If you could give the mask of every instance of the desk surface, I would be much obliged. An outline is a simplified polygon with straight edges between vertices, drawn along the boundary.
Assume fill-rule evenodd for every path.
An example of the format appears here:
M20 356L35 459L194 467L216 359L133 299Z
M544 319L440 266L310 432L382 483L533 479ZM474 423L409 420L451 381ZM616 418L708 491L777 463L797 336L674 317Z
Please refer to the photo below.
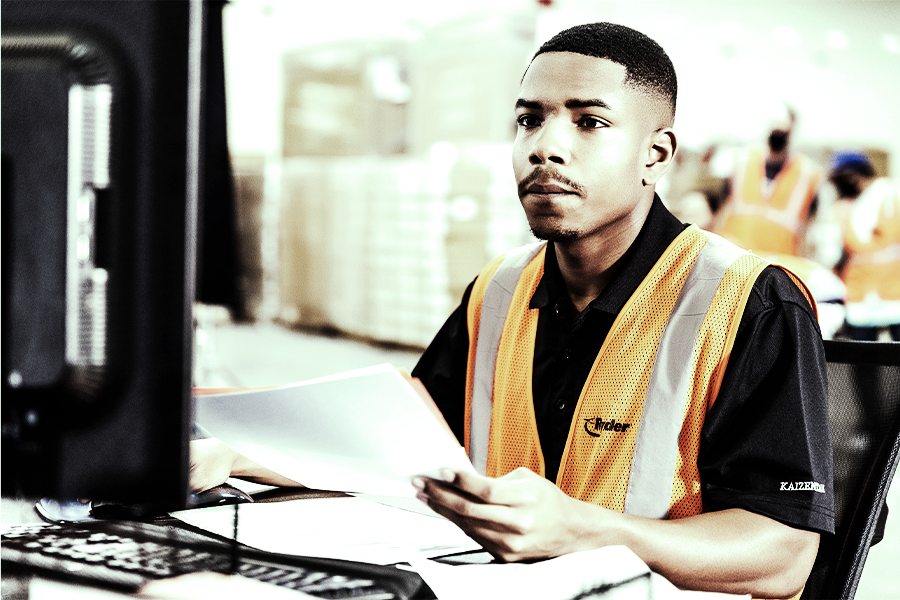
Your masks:
M548 597L542 593L560 592L556 597L570 598L579 591L575 588L572 593L562 592L555 582L572 582L571 573L597 573L599 564L622 564L624 569L635 566L634 573L646 571L646 565L624 547L618 555L614 546L593 552L610 552L603 556L578 557L579 553L529 565L519 564L487 566L490 570L499 566L500 575L476 573L484 566L470 563L482 563L482 559L447 561L443 564L427 561L419 569L420 573L435 569L445 571L429 575L440 575L441 583L448 594L447 598L469 598L474 585L507 589L510 584L532 581L527 592L543 587L540 598ZM694 598L698 600L711 600L715 598L737 598L733 596L695 592L680 592L661 576L647 572L627 585L615 588L615 597L620 600L642 600L665 593L665 597ZM34 509L34 501L3 498L0 508L0 521L5 524L43 523ZM336 498L348 496L342 493L303 489L275 489L255 493L254 498L260 503L313 498ZM11 577L5 573L3 579L3 600L28 599L31 576ZM171 517L166 516L152 519L155 524L174 525L190 530L194 529ZM433 588L444 597L443 589ZM629 563L629 557L636 562L636 566Z
M166 552L165 548L172 543L172 552L184 552L185 544L193 544L193 540L200 542L204 539L221 538L205 531L195 530L202 536L194 538L190 532L194 528L166 515L142 520L156 526L162 525L166 527L143 530L141 525L124 523L120 526L109 520L92 520L79 528L76 523L71 539L62 531L59 541L66 540L60 548L56 542L52 542L45 553L44 549L32 559L23 545L25 541L4 539L4 559L12 562L3 564L3 600L14 600L30 598L29 587L33 581L38 580L40 589L50 589L53 582L43 579L45 573L52 579L58 579L57 571L62 576L70 569L76 572L75 567L91 566L78 556L84 556L84 549L94 546L80 546L93 529L96 535L124 536L122 551L133 557L123 559L133 564L133 568L125 565L107 566L105 561L110 558L120 562L118 545L114 556L102 548L109 544L100 543L91 554L99 561L101 556L108 556L97 567L122 571L122 579L114 579L127 587L136 586L141 579L134 579L140 572L145 581L148 576L142 569L149 568L151 573L156 567L142 559L140 555L133 555L139 544L147 545L147 549L154 557ZM357 567L349 563L300 557L293 559L262 552L249 547L239 551L241 558L241 572L247 569L255 573L252 577L262 577L264 581L274 578L297 583L310 580L302 585L318 586L325 581L318 572L349 576L349 585L362 585L364 589L371 589L373 579L383 588L379 591L392 590L405 596L414 592L416 598L435 598L418 576L389 567L369 566L361 565ZM273 587L260 581L238 578L228 582L227 577L211 573L202 575L198 573L165 582L181 585L180 580L188 578L187 589L196 589L198 579L222 590L226 598L238 597L236 588L247 590L249 586L256 590L256 597L300 597L293 590L281 587ZM45 524L35 509L33 500L18 500L3 498L1 514L3 526L18 525ZM259 504L284 500L308 498L327 498L347 496L339 493L297 489L291 490L268 490L260 494ZM216 551L206 543L202 555L212 552L218 557L212 562L220 563L219 556L225 547L226 552L234 552L227 543ZM74 591L89 592L95 597L89 586L74 586ZM308 573L285 580L285 575L298 568L298 573ZM21 554L21 558L37 566L33 568L23 566L16 557ZM327 585L343 585L340 578L328 579ZM184 535L173 535L172 525L178 528L186 530ZM191 591L185 598L207 598L208 594L197 595ZM57 558L58 549L63 547L73 549L73 554L66 551ZM93 570L91 577L105 577L102 571ZM185 569L172 565L173 575ZM158 541L164 545L153 549L154 541ZM37 540L50 539L38 534ZM139 570L132 574L128 573L134 568ZM52 592L43 598L54 597ZM135 534L133 543L127 542ZM50 530L47 534L53 537L54 532ZM50 559L53 564L43 564ZM49 585L41 587L45 582ZM58 586L51 589L59 590Z

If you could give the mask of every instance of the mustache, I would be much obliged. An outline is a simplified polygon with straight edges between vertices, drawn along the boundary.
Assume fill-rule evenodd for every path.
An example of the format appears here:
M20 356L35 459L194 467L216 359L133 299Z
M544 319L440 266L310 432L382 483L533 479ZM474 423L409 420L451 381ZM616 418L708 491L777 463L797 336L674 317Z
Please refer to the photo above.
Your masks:
M584 188L579 184L566 177L560 173L553 167L537 167L522 180L517 185L518 195L521 199L528 193L527 188L534 184L540 185L559 184L581 194Z

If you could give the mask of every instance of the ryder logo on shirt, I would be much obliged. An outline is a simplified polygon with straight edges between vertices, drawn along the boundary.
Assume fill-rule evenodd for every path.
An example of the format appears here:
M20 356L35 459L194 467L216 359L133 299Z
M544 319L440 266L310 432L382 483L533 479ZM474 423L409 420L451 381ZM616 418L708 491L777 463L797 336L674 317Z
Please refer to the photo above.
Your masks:
M584 429L590 435L594 437L600 437L601 431L624 432L631 426L631 424L618 422L614 419L605 422L601 417L585 418Z

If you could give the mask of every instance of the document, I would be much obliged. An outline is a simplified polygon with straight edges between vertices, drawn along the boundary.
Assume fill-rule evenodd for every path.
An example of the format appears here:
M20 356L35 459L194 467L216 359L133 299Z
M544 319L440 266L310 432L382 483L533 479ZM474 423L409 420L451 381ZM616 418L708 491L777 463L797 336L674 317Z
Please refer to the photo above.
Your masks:
M358 497L304 499L281 502L239 504L237 541L261 550L287 554L352 560L376 564L389 564L480 549L479 545L448 520L388 506ZM234 506L218 506L170 513L176 518L207 531L230 538L233 534Z
M233 449L267 468L311 488L413 498L416 494L410 479L419 474L437 476L442 467L474 471L463 448L435 417L407 380L391 365L386 364L278 388L195 397L196 422Z
M590 590L600 591L605 600L667 599L680 600L719 600L743 598L749 600L749 596L684 591L680 590L659 574L653 573L641 559L625 546L611 546L599 549L573 553L534 563L447 565L423 558L413 559L410 563L441 600L471 600L475 589L479 598L515 598L519 600L568 600Z

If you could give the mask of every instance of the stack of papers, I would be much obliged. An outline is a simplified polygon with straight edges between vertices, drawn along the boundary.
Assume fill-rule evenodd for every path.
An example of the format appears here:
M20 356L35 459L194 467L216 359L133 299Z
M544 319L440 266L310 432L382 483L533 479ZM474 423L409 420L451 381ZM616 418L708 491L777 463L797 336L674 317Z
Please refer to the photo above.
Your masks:
M492 564L451 566L426 559L414 559L411 564L441 600L470 600L474 598L514 598L518 600L569 600L589 591L594 593L589 597L607 600L665 599L682 600L734 600L742 598L749 600L750 595L740 596L707 592L681 591L659 574L653 573L641 559L625 546L611 546L594 550L573 553L535 563Z
M413 476L421 474L437 476L442 467L474 471L463 448L440 424L404 377L392 365L386 364L279 388L195 397L196 422L236 451L271 470L311 488L410 497L416 496L410 481Z
M441 600L467 600L473 597L472 590L478 590L478 598L514 598L518 600L567 600L598 586L628 582L629 598L650 598L651 573L646 564L624 546L613 546L596 550L578 552L531 564L521 563L450 566L425 559L412 560L411 564Z
M311 488L360 493L363 497L313 499L240 505L238 541L264 551L387 564L481 548L453 524L416 499L411 477L422 474L436 476L443 467L473 471L463 448L434 415L416 391L392 365L385 364L282 387L195 397L196 422L211 434L256 463ZM233 506L174 512L175 517L208 531L231 538L233 531Z
M266 551L296 555L352 560L376 564L390 564L478 549L479 545L448 520L387 506L360 497L304 499L284 502L239 504L238 542ZM230 538L233 534L234 506L221 506L170 513L176 518L207 531Z

